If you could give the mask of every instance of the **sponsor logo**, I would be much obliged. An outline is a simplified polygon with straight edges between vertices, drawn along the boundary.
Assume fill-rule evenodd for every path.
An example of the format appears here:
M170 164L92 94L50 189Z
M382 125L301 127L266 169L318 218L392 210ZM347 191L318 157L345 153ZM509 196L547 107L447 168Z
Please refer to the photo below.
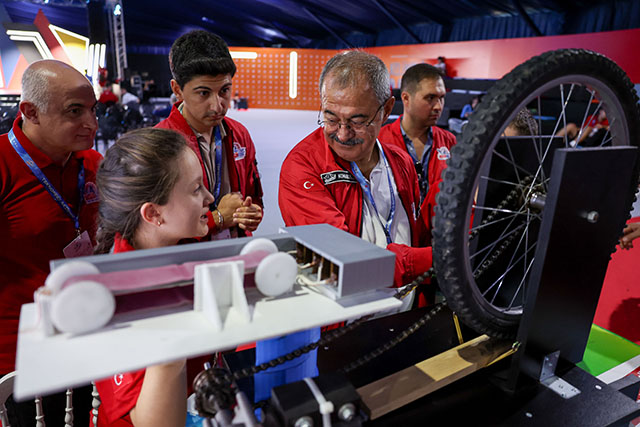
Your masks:
M437 159L440 160L446 160L450 158L450 153L447 147L441 147L436 149L437 155Z
M334 171L324 173L320 175L323 181L324 185L334 184L340 182L353 183L357 183L357 181L349 172L342 170Z
M90 204L95 203L99 201L99 195L97 187L94 182L86 182L85 185L83 195L85 204Z
M244 159L246 156L246 147L242 147L238 142L234 142L233 145L233 150L234 160L237 161Z

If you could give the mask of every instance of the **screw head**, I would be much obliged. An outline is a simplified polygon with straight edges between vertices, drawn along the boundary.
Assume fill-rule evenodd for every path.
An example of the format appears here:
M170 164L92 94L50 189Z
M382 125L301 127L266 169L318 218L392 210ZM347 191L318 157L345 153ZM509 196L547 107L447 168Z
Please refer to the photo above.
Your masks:
M355 417L356 413L356 408L354 404L350 403L345 403L339 408L338 413L338 417L343 421L350 421Z
M587 221L591 223L595 223L598 221L599 217L599 213L596 211L591 211L587 213L586 217Z
M314 423L313 424L313 419L309 416L304 416L297 419L294 424L294 427L313 427Z

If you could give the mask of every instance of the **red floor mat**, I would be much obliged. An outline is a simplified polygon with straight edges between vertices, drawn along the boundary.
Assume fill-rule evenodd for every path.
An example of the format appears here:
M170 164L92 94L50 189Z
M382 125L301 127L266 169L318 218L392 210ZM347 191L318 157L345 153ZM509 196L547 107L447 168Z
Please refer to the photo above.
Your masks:
M633 248L629 250L621 250L619 246L612 256L604 282L602 291L594 319L594 323L640 345L640 239L635 239ZM630 220L629 222L640 222L640 216Z

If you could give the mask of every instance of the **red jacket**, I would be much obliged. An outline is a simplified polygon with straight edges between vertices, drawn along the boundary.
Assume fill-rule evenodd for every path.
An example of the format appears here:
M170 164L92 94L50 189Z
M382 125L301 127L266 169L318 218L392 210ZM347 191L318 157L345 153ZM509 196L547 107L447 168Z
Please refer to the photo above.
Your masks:
M326 223L361 237L362 225L363 193L361 187L351 174L349 163L338 157L329 147L324 138L320 127L296 145L287 156L281 168L279 191L279 205L286 226ZM392 243L386 247L396 254L395 285L399 286L408 283L431 266L431 248L417 248L423 244L426 233L420 221L416 221L416 212L419 199L419 192L416 172L408 155L395 147L385 146L384 151L394 176L399 195L410 223L413 247Z
M43 284L49 272L49 260L64 258L63 250L76 236L74 224L37 179L12 147L7 134L0 135L0 375L14 371L19 314L22 305L33 302L33 292ZM53 185L70 205L73 212L77 214L79 201L78 174L81 162L85 169L84 201L80 205L79 215L81 231L88 231L93 243L97 227L96 220L98 211L99 197L96 185L96 173L102 156L95 150L86 150L73 153L64 166L57 165L45 154L33 145L22 131L22 117L14 121L13 130L19 142Z
M432 220L436 203L435 198L439 190L439 185L442 179L441 175L446 166L446 161L449 157L449 151L456 142L454 134L432 125L433 144L430 157L428 164L428 177L429 187L427 193L420 209L420 214L426 223L427 229L432 230ZM402 116L395 121L385 126L380 130L379 139L384 145L398 147L405 151L407 151L401 128L401 124Z
M240 192L244 197L251 196L254 203L263 206L262 197L263 193L260 178L258 171L254 144L246 128L240 123L232 119L225 117L222 122L226 133L223 143L227 156L226 160L229 172L231 192ZM196 135L178 109L179 103L175 103L171 111L170 116L159 123L155 127L174 130L182 134L199 159L202 169L204 184L211 191L204 165L199 148ZM215 224L211 215L209 215L209 223L210 229L215 230Z

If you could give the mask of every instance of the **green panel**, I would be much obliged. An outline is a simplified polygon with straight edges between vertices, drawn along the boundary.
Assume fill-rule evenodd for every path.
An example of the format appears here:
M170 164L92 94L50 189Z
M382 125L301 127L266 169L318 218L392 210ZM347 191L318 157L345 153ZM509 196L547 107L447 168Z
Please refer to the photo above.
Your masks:
M590 333L585 351L581 362L576 365L591 374L597 376L606 371L640 354L640 346L620 336L594 324L593 323Z

